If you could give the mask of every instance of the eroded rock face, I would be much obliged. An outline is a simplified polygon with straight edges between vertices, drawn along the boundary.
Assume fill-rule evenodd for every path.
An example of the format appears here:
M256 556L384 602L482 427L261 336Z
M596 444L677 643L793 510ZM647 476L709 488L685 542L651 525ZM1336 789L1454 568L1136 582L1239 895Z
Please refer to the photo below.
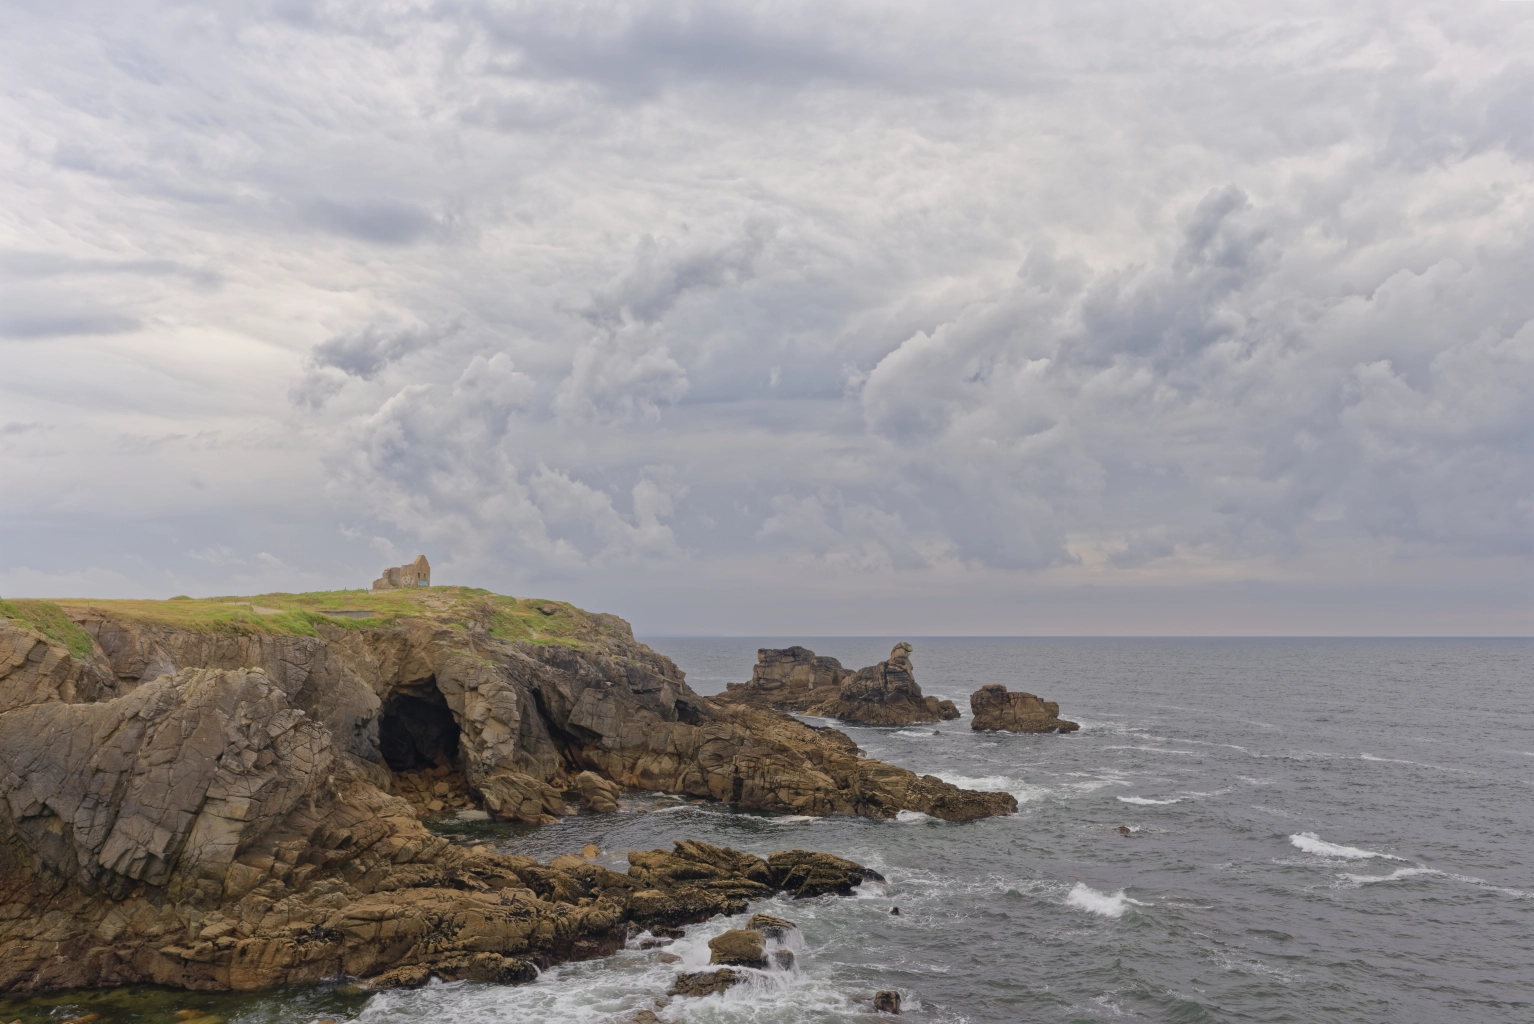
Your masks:
M910 725L919 722L946 722L960 716L953 702L923 695L911 668L911 645L899 642L890 653L889 659L851 673L833 658L824 658L803 647L756 651L756 666L750 682L728 685L718 701L806 714L820 714L860 725Z
M915 680L909 658L912 649L910 644L902 642L896 645L887 661L861 669L842 685L837 696L819 706L813 713L861 724L897 725L950 720L960 716L952 702L923 695Z
M605 640L577 648L498 641L484 631L409 620L400 629L321 629L320 637L200 633L88 614L80 618L98 648L83 661L37 634L0 622L0 991L151 983L200 989L259 988L350 975L404 985L435 977L516 981L538 964L605 955L622 943L630 928L675 929L783 890L799 896L848 891L874 873L829 855L787 850L764 859L699 843L633 855L625 875L572 855L548 864L457 848L428 833L416 817L428 796L458 805L470 795L497 818L543 822L574 810L608 811L624 788L692 794L771 811L889 817L907 808L958 821L1016 810L1007 794L971 792L864 757L836 730L814 730L776 711L710 702L690 690L673 664L603 624ZM405 696L436 717L427 729L383 728ZM415 805L387 792L397 769L405 779Z
M972 728L976 730L1000 730L1018 732L1048 733L1052 732L1067 733L1077 731L1080 727L1077 723L1060 719L1058 703L1045 701L1029 692L1009 692L1003 684L989 684L972 694L970 700L973 715Z
M758 649L758 660L749 683L727 685L725 697L732 701L738 699L783 711L805 712L836 697L843 682L854 674L833 657L818 656L800 645L784 649Z
M729 685L721 699L726 702L768 707L778 710L831 717L854 724L900 725L951 720L960 716L953 702L922 695L910 662L911 645L902 641L892 651L889 660L849 673L833 658L819 657L801 646L782 650L761 649L751 683Z

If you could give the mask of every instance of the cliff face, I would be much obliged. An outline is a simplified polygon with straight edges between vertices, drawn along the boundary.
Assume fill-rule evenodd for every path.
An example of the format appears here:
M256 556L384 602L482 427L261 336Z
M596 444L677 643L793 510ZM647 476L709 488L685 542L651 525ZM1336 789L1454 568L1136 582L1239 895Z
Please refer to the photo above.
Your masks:
M374 629L316 623L310 635L189 627L82 605L67 609L93 642L79 657L42 633L0 619L0 989L153 983L210 988L269 986L347 973L417 983L430 975L510 980L530 974L529 964L604 954L643 921L697 920L804 875L725 860L719 886L652 886L569 857L547 865L452 847L421 827L421 808L391 794L397 774L429 767L450 773L494 816L536 821L575 809L610 809L615 786L729 800L758 810L888 817L907 808L958 821L1016 809L1006 794L976 793L859 756L848 737L757 708L717 704L692 692L673 663L637 643L618 619L589 617L560 645L506 640L492 634L493 611L466 600Z
M888 660L853 672L844 669L836 659L817 655L801 646L780 650L765 649L758 651L758 663L748 684L729 684L722 702L829 717L853 724L898 725L946 721L960 717L954 703L924 695L915 680L910 660L911 644L897 643Z

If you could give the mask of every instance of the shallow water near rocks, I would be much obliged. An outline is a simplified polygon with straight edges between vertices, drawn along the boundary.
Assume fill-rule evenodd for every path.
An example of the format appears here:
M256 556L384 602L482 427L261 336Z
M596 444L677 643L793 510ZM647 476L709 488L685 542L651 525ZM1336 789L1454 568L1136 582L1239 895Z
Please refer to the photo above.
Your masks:
M752 907L799 923L793 970L760 972L725 996L674 1000L657 1011L663 1020L697 1022L871 1021L874 990L900 990L906 1018L936 1022L1237 1021L1355 1022L1534 1021L1534 642L1524 640L1157 640L914 638L916 675L925 692L956 701L967 717L935 726L845 729L871 755L972 788L1005 789L1019 798L1020 814L957 826L906 812L894 821L766 816L661 796L631 799L619 815L576 818L541 828L452 819L433 826L447 836L546 858L596 842L607 864L623 871L625 853L691 837L760 853L797 846L849 856L887 875L849 899L769 900ZM677 971L705 966L708 938L744 923L745 916L694 926L673 946L553 968L525 987L438 983L417 991L356 995L336 986L244 996L138 991L0 1001L0 1020L47 1021L98 1011L106 1024L169 1020L176 1008L206 1009L238 1024L315 1021L617 1024L654 1005ZM887 657L890 638L650 638L706 694L748 677L757 647L801 643L855 668ZM1070 737L981 734L968 729L967 694L991 681L1043 695L1084 728Z

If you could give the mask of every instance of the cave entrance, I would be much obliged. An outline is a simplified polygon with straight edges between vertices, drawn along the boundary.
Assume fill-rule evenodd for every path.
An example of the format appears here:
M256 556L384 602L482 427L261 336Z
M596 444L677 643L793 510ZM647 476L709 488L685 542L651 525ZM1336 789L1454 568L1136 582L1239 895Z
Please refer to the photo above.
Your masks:
M459 766L460 729L443 696L432 683L414 692L394 692L385 699L379 723L379 749L388 767L395 772L407 772L435 768L443 768L456 771Z

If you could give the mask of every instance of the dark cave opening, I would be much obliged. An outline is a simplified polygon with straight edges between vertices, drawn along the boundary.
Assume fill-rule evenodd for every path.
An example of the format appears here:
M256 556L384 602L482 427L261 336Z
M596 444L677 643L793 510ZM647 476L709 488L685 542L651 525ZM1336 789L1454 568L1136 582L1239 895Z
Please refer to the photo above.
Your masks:
M459 727L440 692L432 685L425 695L397 692L385 699L379 723L379 749L388 767L396 773L439 767L457 770L459 766Z

